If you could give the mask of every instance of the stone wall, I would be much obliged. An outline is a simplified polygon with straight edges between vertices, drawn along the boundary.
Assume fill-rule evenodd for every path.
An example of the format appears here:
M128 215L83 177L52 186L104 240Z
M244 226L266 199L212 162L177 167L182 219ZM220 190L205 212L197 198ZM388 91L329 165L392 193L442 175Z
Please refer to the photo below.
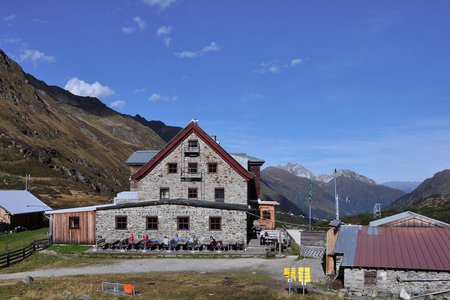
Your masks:
M117 209L101 210L97 210L97 215L96 226L97 236L100 235L108 241L119 239L128 238L131 232L137 239L141 239L144 233L161 240L166 235L171 238L176 232L183 238L187 238L190 234L195 234L201 241L212 236L217 240L234 242L238 240L246 242L247 232L246 223L247 217L245 211L226 210L207 208L202 208L180 205L155 205L157 206L134 207ZM127 230L115 230L115 216L127 216ZM158 231L146 230L146 216L153 217L158 216ZM190 230L177 230L177 217L183 217L189 216ZM221 217L221 230L209 231L209 216L216 217Z
M224 188L225 194L224 202L231 203L247 204L247 191L248 185L246 180L240 175L212 149L193 133L189 136L140 181L131 183L131 190L140 192L140 200L158 200L160 197L160 188L169 188L170 199L184 199L188 198L188 188L197 188L199 200L215 201L215 188ZM198 182L187 182L181 180L181 168L185 168L187 173L187 167L189 162L194 162L198 163L198 173L203 175L202 181ZM200 148L200 155L196 157L184 157L184 148L187 144L188 140L197 140ZM178 172L175 174L169 174L167 164L170 163L178 163ZM217 163L217 173L208 173L208 162L213 162ZM203 193L204 199L201 198Z
M359 296L379 297L398 296L403 287L409 295L416 295L423 294L435 291L446 290L450 289L450 281L428 281L431 279L435 280L440 278L450 280L450 272L435 272L413 271L380 270L370 269L352 269L346 268L344 272L344 285L352 295ZM372 284L365 284L365 272L374 272L376 275L376 281ZM401 280L413 280L411 281L403 282L398 280L398 278Z
M4 210L4 209L0 207L0 223L3 223L10 224L11 220L11 218L10 214L5 211L7 210Z

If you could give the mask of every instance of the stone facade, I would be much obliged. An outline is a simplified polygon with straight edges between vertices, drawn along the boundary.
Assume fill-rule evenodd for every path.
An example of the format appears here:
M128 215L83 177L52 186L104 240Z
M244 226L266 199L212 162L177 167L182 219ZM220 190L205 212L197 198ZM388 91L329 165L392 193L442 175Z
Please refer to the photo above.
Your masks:
M131 191L139 191L141 200L143 201L156 200L160 199L160 188L169 188L169 199L184 199L188 198L188 188L197 188L199 200L211 201L215 201L215 188L224 188L224 202L228 203L243 204L247 204L248 194L248 182L238 173L199 137L197 137L195 132L192 132L183 142L163 159L143 178L137 182L132 182L131 187ZM190 157L185 155L185 150L188 145L188 140L194 140L198 142L199 148L199 155ZM189 163L197 163L198 174L188 174L187 169ZM181 177L181 172L187 177L201 177L201 181L183 181ZM168 173L168 163L177 163L177 173ZM208 173L208 163L217 163L217 173Z
M159 205L102 210L97 210L96 229L97 234L109 241L127 238L133 233L136 239L141 239L144 233L161 240L166 235L170 238L177 232L182 238L186 238L192 234L196 234L200 241L212 236L217 240L221 240L227 243L232 242L241 241L246 242L247 232L247 216L245 211L194 207L182 205L172 205L166 204ZM127 216L127 229L121 230L115 229L115 216ZM158 217L158 230L146 230L146 217ZM177 225L177 217L189 217L189 230L178 230ZM210 230L209 223L211 217L221 217L221 230Z
M382 270L370 269L355 269L345 268L344 273L344 279L345 287L352 295L359 296L379 297L379 298L391 296L395 297L399 295L401 289L404 288L409 295L417 295L424 294L435 291L450 290L450 272L437 272L415 271ZM445 279L448 281L439 281L436 279ZM446 294L450 296L450 292Z

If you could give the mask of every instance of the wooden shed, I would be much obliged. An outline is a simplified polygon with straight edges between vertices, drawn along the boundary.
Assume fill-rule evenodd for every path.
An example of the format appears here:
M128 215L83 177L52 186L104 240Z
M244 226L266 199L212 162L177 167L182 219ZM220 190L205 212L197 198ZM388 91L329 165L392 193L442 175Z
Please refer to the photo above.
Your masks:
M58 244L88 244L92 245L96 243L96 211L98 207L110 206L109 205L101 205L67 209L55 210L46 212L50 220L49 227L49 231L51 235L52 242Z

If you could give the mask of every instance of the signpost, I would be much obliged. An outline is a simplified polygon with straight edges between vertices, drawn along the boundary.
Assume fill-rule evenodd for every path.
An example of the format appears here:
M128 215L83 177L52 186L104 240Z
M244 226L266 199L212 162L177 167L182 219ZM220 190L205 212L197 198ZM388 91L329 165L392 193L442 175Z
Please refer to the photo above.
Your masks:
M306 283L307 283L311 282L310 267L299 267L298 270L298 274L299 282L303 283L302 284L302 293L304 296Z
M284 268L283 273L286 278L287 278L289 290L288 294L291 294L291 283L297 279L297 271L295 267L287 267L289 268Z
M287 279L289 290L289 294L291 294L291 283L298 280L298 281L302 283L302 292L304 296L306 283L312 282L311 281L311 272L310 274L311 268L309 267L287 267L283 269L283 274Z

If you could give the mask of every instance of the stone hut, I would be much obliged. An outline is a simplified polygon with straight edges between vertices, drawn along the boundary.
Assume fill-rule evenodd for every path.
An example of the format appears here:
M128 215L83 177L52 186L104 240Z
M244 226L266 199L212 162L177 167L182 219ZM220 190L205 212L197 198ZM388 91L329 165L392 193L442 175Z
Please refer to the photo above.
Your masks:
M410 295L424 295L428 293L438 293L450 289L450 228L443 226L417 226L413 227L391 226L373 226L345 225L340 228L336 244L333 251L336 258L336 266L338 278L342 280L345 288L355 296L364 296L377 297L392 296L397 297L402 289ZM439 225L445 224L439 221Z
M139 239L145 233L160 239L166 235L170 237L177 233L183 238L195 233L201 239L211 237L228 242L242 241L247 242L250 236L254 217L258 215L258 200L260 192L260 168L265 161L242 153L230 154L223 149L215 139L204 132L199 126L194 120L176 136L161 151L139 151L132 154L126 162L132 172L130 186L131 192L116 198L114 206L98 208L96 212L96 233L109 240L127 238L131 232Z

